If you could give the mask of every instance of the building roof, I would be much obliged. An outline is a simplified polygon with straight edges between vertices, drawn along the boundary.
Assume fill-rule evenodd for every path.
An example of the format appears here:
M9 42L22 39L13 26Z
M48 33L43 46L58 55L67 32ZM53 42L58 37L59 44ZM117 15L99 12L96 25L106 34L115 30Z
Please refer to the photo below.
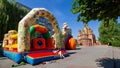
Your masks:
M18 2L16 2L19 7L23 7L27 9L29 12L31 9L31 8Z

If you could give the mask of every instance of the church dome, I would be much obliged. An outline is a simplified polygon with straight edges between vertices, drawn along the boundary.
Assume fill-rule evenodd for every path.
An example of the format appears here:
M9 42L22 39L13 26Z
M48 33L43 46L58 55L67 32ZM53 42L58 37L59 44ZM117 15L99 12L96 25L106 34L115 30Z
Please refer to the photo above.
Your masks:
M92 34L94 32L90 29L92 28L90 28L86 25L85 25L82 31L84 34Z
M83 29L83 31L87 31L89 28L90 27L85 26Z

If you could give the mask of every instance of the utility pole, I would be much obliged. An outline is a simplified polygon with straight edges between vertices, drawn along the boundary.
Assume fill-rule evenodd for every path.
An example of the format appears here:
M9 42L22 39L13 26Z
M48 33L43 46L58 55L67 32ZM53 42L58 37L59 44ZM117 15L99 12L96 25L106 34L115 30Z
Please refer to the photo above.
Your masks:
M112 57L113 63L113 68L116 68L116 63L115 52L114 54L115 50L115 47L112 47L113 59Z

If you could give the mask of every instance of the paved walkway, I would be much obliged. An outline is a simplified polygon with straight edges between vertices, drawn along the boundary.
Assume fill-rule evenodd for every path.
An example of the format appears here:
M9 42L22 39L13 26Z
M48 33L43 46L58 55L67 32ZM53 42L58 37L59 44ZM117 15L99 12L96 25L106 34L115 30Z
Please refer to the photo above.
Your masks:
M31 66L33 65L28 64L17 67L18 68L120 68L120 49L106 46L91 46L89 47L85 46L81 46L79 47L75 50L70 50L67 52L71 55L70 56L63 59L54 60L46 63L47 64L42 64ZM11 65L16 63L14 63L14 62L10 60L5 57L2 57L1 55L0 60L0 68L11 68Z

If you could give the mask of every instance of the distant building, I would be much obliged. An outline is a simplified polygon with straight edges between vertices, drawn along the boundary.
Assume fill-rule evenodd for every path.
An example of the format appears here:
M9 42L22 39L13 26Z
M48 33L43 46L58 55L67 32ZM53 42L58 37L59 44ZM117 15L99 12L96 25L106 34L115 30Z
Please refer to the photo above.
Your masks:
M92 30L87 26L89 25L84 25L84 27L81 32L81 30L78 31L78 38L77 42L78 40L78 45L89 46L91 46L95 44L96 42L95 35L94 35Z
M16 2L18 7L22 7L25 8L28 12L32 9L18 2Z

